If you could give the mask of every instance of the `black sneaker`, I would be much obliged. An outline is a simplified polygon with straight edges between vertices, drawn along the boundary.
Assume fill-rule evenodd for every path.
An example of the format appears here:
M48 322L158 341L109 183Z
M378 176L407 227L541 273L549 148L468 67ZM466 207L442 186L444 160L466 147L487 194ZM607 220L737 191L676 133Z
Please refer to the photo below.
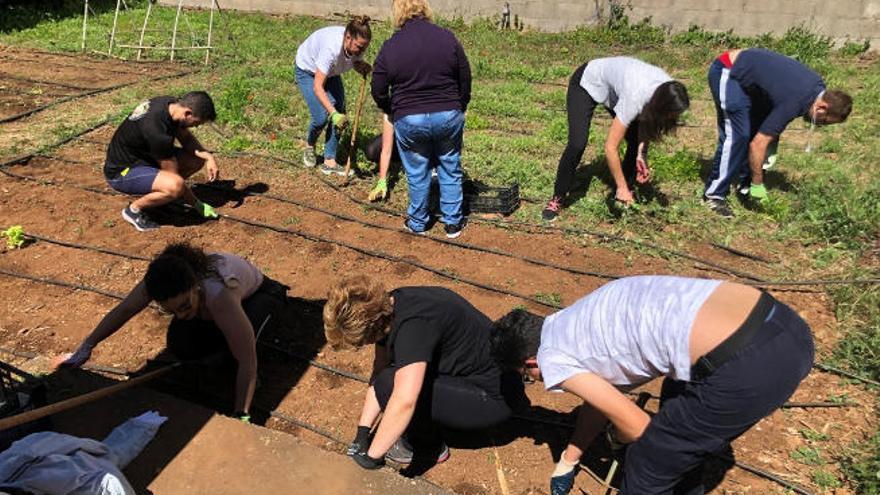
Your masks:
M413 448L406 438L400 437L385 455L385 459L400 464L410 464L413 460ZM437 464L443 463L449 458L450 454L448 446L443 442L440 446L436 461Z
M158 229L160 225L151 220L144 211L136 213L131 210L131 205L128 205L122 212L123 219L132 224L139 232L144 232Z
M428 234L423 230L421 231L417 231L411 227L407 219L404 222L404 226L405 230L413 234L425 236L424 235Z
M720 216L724 218L732 218L735 216L733 211L727 201L723 199L719 199L711 198L704 197L704 204L711 210Z
M551 222L557 218L562 207L562 201L560 197L555 196L550 199L542 212L542 218L544 221Z
M445 224L444 228L447 238L452 239L458 238L461 234L466 224L466 220L462 218L462 221L455 225Z

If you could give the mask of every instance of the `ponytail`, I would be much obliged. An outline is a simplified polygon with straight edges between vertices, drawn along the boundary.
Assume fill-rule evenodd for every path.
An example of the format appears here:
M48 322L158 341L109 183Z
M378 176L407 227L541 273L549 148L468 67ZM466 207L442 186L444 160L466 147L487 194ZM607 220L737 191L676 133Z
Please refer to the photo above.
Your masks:
M370 40L372 35L369 23L371 19L369 16L364 15L360 15L352 18L346 26L345 33L356 39L358 38Z

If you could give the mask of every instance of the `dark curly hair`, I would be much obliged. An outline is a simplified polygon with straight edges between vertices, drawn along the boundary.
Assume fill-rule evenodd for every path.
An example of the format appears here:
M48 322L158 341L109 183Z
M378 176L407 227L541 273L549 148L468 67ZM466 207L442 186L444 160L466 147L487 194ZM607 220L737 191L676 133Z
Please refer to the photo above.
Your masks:
M494 323L491 338L493 356L501 368L505 370L511 370L521 368L526 359L536 356L539 347L544 317L529 312L523 309L516 308Z
M195 247L187 243L174 243L169 245L150 262L144 279L147 293L152 300L159 301L166 301L190 290L213 272L209 257L201 248Z

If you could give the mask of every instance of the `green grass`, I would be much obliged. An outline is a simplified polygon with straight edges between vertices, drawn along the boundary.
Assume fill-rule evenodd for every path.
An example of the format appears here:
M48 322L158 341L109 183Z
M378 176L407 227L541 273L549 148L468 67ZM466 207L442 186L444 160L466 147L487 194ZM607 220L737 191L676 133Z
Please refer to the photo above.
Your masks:
M657 196L639 193L640 207L620 214L609 210L610 179L601 149L609 121L604 112L597 112L578 181L577 199L561 216L560 225L608 231L686 250L695 243L712 241L735 246L759 246L772 257L784 260L767 275L777 278L864 278L880 276L880 257L877 245L880 229L880 178L875 169L880 150L880 62L861 58L868 46L852 42L835 51L829 40L799 26L780 36L741 37L731 33L711 33L697 27L676 34L644 21L629 19L622 9L606 24L560 33L497 31L489 20L467 24L458 19L438 21L455 31L468 53L474 77L472 104L468 112L463 161L467 174L491 185L519 181L523 194L543 200L551 194L557 164L566 140L565 90L573 68L594 57L626 53L660 65L686 84L694 105L684 119L690 126L650 148ZM782 138L779 165L766 176L772 200L760 209L750 210L732 200L737 218L721 223L700 204L703 172L715 149L715 117L704 75L710 60L728 46L762 46L788 54L814 67L830 85L852 92L856 108L848 123L815 130L812 153L804 153L807 125L794 121ZM294 84L292 70L296 47L312 31L329 23L323 19L226 13L215 18L213 63L194 83L174 87L174 92L205 88L214 96L219 113L218 124L228 140L207 128L196 131L208 145L228 151L250 150L295 156L308 122L308 112ZM843 337L833 351L818 358L880 381L880 288L873 286L832 286L828 290ZM82 1L68 0L61 11L0 7L0 43L72 53L80 49ZM865 444L855 445L843 464L848 481L867 493L878 484L880 434ZM88 50L106 51L115 0L91 0L98 14L91 18L87 41ZM175 9L156 7L152 19L147 44L168 44ZM134 8L120 17L119 43L135 42L131 29L140 27L146 2L128 1ZM188 45L191 35L204 42L208 13L190 10L181 28L181 42ZM368 99L359 132L360 141L379 133L380 114ZM120 118L145 95L129 87L113 95ZM391 31L388 23L376 23L367 58L372 60ZM344 76L352 111L359 77L352 72ZM535 222L541 206L525 204L516 218ZM77 130L59 121L55 137L64 137ZM816 470L815 483L833 487L833 479ZM193 52L180 55L191 65L200 64L202 55ZM536 294L547 302L560 303L559 294ZM630 260L644 254L628 247ZM132 50L117 50L116 54L133 58ZM162 58L160 52L149 52L148 58ZM396 194L395 201L404 201L405 194Z

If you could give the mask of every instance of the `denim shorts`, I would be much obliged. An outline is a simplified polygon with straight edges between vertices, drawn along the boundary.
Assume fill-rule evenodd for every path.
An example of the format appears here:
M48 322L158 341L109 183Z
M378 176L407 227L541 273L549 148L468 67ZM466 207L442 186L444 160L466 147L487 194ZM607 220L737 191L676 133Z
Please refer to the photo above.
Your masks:
M152 186L155 179L159 172L158 168L149 165L141 161L137 161L134 165L127 167L115 178L107 178L107 181L111 188L122 193L134 195L144 195L152 192Z

